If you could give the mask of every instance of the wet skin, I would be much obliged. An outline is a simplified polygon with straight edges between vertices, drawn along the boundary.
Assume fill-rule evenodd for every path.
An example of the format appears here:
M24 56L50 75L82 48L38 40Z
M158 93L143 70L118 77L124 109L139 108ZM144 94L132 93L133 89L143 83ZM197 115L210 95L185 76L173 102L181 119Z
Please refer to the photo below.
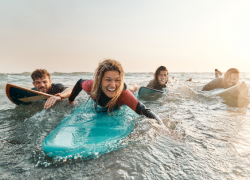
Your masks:
M35 79L34 82L32 82L36 89L41 92L47 93L51 88L52 81L49 79L50 78L46 76L46 77Z
M159 75L158 76L158 82L162 85L163 85L167 82L168 78L168 72L166 71L160 71Z
M121 82L120 75L118 71L107 71L103 74L105 75L102 77L101 85L102 91L103 89L104 94L111 98L112 98L116 95L118 87L119 88L121 84ZM70 106L71 106L75 103L72 101L68 101Z
M229 87L231 87L237 84L239 80L239 74L237 73L231 73L229 77L226 79L227 85Z
M49 90L50 90L52 86L52 82L49 78L48 76L40 78L34 80L33 84L38 91L45 93L49 92ZM45 103L44 108L47 109L53 106L56 102L57 101L61 100L61 97L57 96L53 96L53 97L48 98L46 102Z
M104 75L102 79L101 85L102 89L105 94L106 95L111 98L112 98L116 95L118 87L119 88L121 84L121 82L120 75L118 71L106 71L104 74Z

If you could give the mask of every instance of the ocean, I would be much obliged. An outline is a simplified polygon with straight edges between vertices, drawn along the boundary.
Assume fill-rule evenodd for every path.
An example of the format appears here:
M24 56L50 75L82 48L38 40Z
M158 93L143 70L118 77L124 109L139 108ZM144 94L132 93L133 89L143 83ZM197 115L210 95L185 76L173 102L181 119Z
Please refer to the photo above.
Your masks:
M214 73L169 73L170 81L174 76L177 81L169 83L164 95L156 100L141 100L144 104L164 120L167 127L172 128L171 133L166 133L166 130L160 128L144 116L140 116L131 134L123 141L129 141L126 146L122 146L118 149L89 160L79 159L64 160L59 158L55 159L46 157L42 149L43 140L60 124L61 120L88 99L88 95L82 91L76 100L76 105L72 108L68 104L66 99L47 110L42 109L45 102L41 101L25 106L17 106L8 99L5 92L6 83L10 83L27 88L32 88L31 73L26 72L18 74L0 74L0 179L82 179L86 180L101 179L165 179L195 179L199 180L206 179L214 179L218 180L229 179L250 179L250 110L249 102L239 103L230 103L218 96L214 96L207 92L200 91L204 85L214 79ZM87 79L93 79L93 73L80 72L72 73L65 73L53 72L51 78L53 83L62 83L68 87L73 87L80 78ZM139 86L145 86L153 77L153 73L125 73L125 81L127 85L135 83ZM245 81L248 86L250 85L250 73L241 73L239 81ZM185 81L192 77L192 82Z

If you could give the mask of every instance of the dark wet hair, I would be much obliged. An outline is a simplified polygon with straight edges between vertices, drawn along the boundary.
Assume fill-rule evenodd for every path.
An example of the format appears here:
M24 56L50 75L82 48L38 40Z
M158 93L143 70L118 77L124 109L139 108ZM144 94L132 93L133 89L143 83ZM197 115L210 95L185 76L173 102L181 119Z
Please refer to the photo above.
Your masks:
M168 71L166 67L165 66L162 66L158 67L154 74L154 81L158 81L158 76L161 70L162 71L167 71L167 75L168 73Z
M34 81L37 79L46 77L47 76L50 80L50 75L48 71L45 69L36 69L36 70L32 72L31 77L33 80Z

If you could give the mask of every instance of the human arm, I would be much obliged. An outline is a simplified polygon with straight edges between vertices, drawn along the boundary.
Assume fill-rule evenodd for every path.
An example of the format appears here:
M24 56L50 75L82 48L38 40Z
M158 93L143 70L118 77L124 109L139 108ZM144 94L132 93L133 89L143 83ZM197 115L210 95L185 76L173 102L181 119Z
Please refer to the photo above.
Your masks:
M147 108L146 107L144 104L139 101L138 102L136 107L136 111L135 111L137 114L144 115L149 118L151 118L156 119L158 124L161 125L163 125L163 123L160 117L155 114L154 112Z
M94 80L85 80L82 79L78 80L73 89L71 94L68 99L69 104L72 105L73 105L73 103L76 97L81 91L82 89L88 94L92 93L91 92L93 81Z
M222 82L223 78L221 77L219 78L217 78L213 80L207 84L203 87L202 91L208 91L220 88L223 88Z
M137 84L134 83L134 84L128 86L128 88L133 94L136 90L137 92L139 88Z
M138 114L140 115L144 115L149 118L152 118L157 120L158 124L163 125L162 120L153 112L149 109L142 103L128 90L124 90L121 95L117 103L118 105L122 105L123 104L128 106Z
M47 100L45 103L44 108L47 109L51 107L58 101L60 101L64 99L69 97L72 91L72 88L66 88L65 90L60 93L55 94L55 96L51 97L48 99Z
M73 103L77 95L81 92L82 88L82 83L84 80L83 79L79 79L76 83L75 86L74 86L72 91L68 99L69 104L72 105L73 105Z

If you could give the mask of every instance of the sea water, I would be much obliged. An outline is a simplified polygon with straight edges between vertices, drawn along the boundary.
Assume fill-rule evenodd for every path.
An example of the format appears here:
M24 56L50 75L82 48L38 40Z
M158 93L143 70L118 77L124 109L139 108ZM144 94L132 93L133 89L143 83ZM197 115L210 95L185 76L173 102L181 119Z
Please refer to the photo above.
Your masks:
M170 82L164 95L155 100L142 98L142 102L164 120L165 125L170 128L163 129L151 120L143 116L136 122L134 130L123 141L118 149L89 160L84 160L80 158L69 159L55 159L47 157L42 150L43 140L60 124L61 120L71 113L79 106L87 101L88 95L82 91L77 98L73 108L68 106L67 100L58 103L53 107L47 110L42 109L45 102L41 101L25 106L17 106L10 102L6 95L5 90L6 83L10 83L27 88L33 87L29 72L18 74L0 74L0 179L128 179L219 179L250 179L250 115L249 102L231 104L218 96L212 96L207 92L201 92L202 87L214 78L214 73L169 73L169 80L173 77L178 81ZM68 87L73 87L79 78L88 79L93 78L93 73L60 73L56 72L51 74L52 83L62 83ZM135 83L139 86L145 86L153 77L153 73L126 73L125 82L129 85ZM250 86L250 73L241 73L239 81L244 81ZM193 82L186 82L188 78L193 78Z

